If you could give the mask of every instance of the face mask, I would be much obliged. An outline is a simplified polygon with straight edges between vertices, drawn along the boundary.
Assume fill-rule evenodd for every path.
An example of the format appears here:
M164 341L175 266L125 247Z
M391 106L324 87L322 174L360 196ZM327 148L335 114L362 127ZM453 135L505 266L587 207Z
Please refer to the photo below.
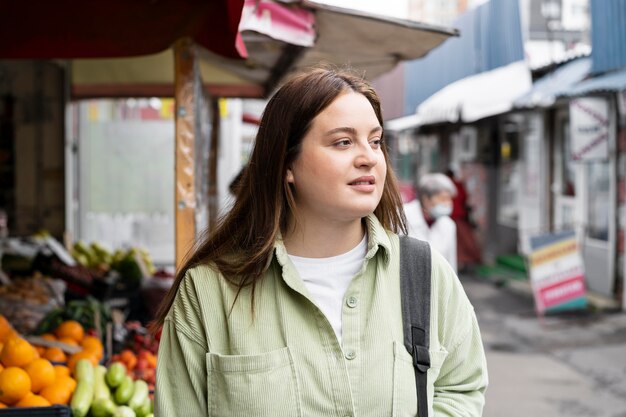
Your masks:
M452 208L450 205L444 204L437 204L429 209L429 214L433 219L437 219L444 216L449 216L452 212Z

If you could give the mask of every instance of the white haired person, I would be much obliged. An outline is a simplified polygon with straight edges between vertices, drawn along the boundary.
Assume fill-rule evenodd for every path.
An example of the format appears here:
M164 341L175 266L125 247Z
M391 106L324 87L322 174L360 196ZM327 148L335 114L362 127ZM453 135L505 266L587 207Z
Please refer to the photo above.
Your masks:
M457 271L457 251L456 226L453 220L449 217L452 211L453 199L457 192L455 185L446 175L439 173L433 173L422 176L419 183L417 192L418 198L404 205L405 214L407 219L409 236L429 242L433 248L440 252L453 268Z

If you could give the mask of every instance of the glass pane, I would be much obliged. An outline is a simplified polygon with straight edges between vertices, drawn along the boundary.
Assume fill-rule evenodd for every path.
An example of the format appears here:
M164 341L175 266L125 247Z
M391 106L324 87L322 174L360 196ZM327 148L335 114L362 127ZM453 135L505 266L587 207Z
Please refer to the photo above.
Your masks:
M173 101L169 99L129 100L93 100L79 103L81 125L79 133L80 171L79 238L89 243L96 241L112 250L137 246L147 249L155 263L165 265L174 264L174 156L175 136L173 114Z
M587 236L591 238L608 241L609 227L609 205L611 200L610 195L610 185L609 164L601 162L592 162L587 165L588 191L589 189L588 202L588 215Z

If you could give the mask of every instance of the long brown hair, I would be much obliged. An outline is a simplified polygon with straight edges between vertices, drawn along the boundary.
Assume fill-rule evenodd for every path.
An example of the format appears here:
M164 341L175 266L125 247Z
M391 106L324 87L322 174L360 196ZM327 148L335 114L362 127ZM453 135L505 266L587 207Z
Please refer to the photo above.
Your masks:
M251 157L245 169L239 185L234 206L221 220L214 231L201 237L177 274L175 282L160 306L153 327L158 327L162 324L174 300L181 281L189 269L202 264L212 264L229 282L238 287L238 295L242 288L250 285L253 297L255 285L263 275L273 254L273 245L280 231L284 231L295 208L293 193L285 178L287 169L299 155L302 139L310 128L315 117L334 101L341 93L351 90L366 97L371 104L381 127L383 122L379 97L366 80L349 70L318 67L295 76L285 83L270 99L263 114ZM382 147L388 170L381 200L374 213L385 228L396 232L402 231L406 234L406 222L395 176L390 167L387 149Z

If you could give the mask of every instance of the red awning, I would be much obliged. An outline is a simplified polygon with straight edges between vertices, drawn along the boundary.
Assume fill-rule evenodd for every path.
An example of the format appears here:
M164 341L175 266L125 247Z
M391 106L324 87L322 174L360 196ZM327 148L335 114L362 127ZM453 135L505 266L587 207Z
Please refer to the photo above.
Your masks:
M130 57L157 53L170 47L177 39L189 37L208 50L220 55L232 58L246 57L247 53L238 31L244 0L111 0L101 1L63 0L35 2L8 0L0 0L0 59L57 59Z

